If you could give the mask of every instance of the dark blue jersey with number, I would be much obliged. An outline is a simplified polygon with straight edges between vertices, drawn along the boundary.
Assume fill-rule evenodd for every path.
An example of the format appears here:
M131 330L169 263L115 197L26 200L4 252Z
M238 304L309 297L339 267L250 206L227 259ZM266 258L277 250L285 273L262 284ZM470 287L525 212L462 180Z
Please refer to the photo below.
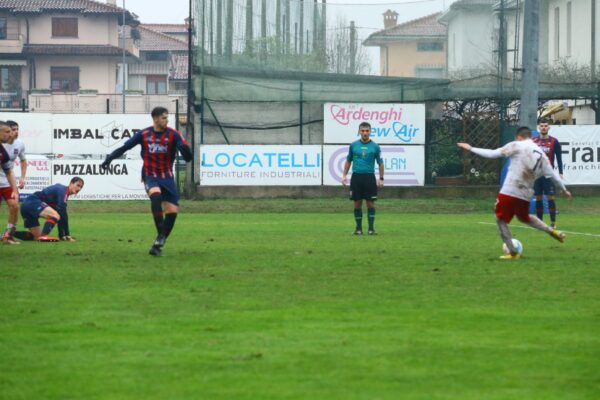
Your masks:
M159 178L173 177L173 165L177 150L179 150L186 161L191 161L192 154L188 144L178 131L167 127L164 131L160 132L155 131L151 126L137 133L123 144L123 146L112 152L106 159L111 161L137 145L141 145L141 155L143 162L142 177L149 176Z
M534 143L538 145L544 152L548 158L552 167L556 166L555 165L554 160L556 159L559 174L563 174L562 151L561 146L559 141L554 137L548 135L545 139L540 136L536 137L532 139Z

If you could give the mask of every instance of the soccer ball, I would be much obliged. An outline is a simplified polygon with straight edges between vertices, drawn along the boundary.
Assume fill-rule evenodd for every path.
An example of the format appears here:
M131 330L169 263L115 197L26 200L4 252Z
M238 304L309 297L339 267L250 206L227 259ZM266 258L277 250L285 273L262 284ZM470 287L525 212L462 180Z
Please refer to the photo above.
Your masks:
M517 251L518 254L522 254L523 250L523 246L521 242L520 241L516 239L512 239L513 246L514 246ZM510 252L508 248L504 242L502 246L503 251L505 254L509 254Z

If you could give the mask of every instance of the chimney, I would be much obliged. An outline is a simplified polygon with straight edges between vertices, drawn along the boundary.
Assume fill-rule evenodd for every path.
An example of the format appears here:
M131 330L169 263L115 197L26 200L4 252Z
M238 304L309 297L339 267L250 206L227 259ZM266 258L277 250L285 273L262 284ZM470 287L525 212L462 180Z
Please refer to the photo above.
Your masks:
M397 25L398 13L394 11L388 9L383 15L384 17L384 29L392 28L393 27Z

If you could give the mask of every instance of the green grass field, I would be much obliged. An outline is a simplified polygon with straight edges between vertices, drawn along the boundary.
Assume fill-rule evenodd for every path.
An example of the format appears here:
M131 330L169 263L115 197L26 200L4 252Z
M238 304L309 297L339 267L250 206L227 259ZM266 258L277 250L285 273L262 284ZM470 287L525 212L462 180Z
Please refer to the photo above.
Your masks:
M377 237L353 237L351 203L343 200L242 200L185 202L176 228L159 260L146 254L155 234L147 203L71 203L70 221L77 243L25 243L19 246L0 246L0 399L556 399L599 399L600 391L600 237L570 234L564 246L513 221L513 232L525 245L524 257L518 261L500 261L501 244L493 224L492 199L482 200L384 200L378 205ZM600 235L599 198L559 201L561 230ZM6 206L0 208L0 221L6 221Z

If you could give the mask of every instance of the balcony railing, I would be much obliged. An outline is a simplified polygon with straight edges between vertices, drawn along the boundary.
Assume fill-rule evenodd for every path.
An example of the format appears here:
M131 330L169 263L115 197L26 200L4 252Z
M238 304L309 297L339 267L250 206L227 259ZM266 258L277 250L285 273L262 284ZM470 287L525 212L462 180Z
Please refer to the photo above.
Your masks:
M5 90L0 92L0 109L22 109L22 98L20 90Z
M37 93L28 95L28 110L32 112L71 113L122 113L123 107L123 96L120 94L106 94L84 93L79 94L47 93ZM159 95L149 95L132 93L125 95L125 113L150 113L153 108L159 106L167 108L172 115L176 110L176 101L179 101L179 113L184 114L187 108L187 103L186 94L178 93Z

